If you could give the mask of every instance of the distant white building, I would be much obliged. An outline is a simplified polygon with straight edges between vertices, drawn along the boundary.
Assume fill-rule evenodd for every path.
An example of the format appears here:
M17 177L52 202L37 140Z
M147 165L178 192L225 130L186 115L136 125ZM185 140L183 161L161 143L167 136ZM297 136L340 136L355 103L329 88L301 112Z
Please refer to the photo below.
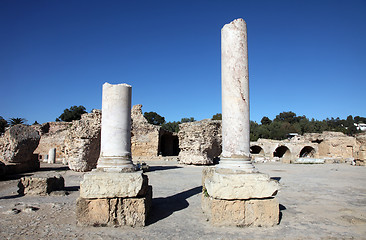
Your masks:
M366 131L366 123L357 123L359 124L355 123L353 124L356 126L357 130Z

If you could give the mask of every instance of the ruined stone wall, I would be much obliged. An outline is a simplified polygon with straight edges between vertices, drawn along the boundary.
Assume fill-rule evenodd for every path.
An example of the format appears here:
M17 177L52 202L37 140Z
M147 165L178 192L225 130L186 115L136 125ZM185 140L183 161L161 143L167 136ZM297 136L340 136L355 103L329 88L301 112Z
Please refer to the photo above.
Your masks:
M220 155L222 150L221 145L222 140L221 129L221 121L215 120L205 119L205 120L180 124L178 133L180 153L179 154L180 163L188 164L203 165L213 164L215 159Z
M256 142L251 142L251 147L258 146L264 150L259 154L252 154L253 159L278 160L287 163L293 162L300 157L307 157L325 159L325 162L333 163L334 162L351 162L355 159L363 158L363 149L366 148L366 141L363 141L363 137L362 133L359 137L348 136L339 132L324 132L322 133L307 133L302 136L297 136L289 140L281 140L283 141L264 139L260 139ZM276 151L280 148L287 148L288 150L285 155L278 157L274 156ZM314 150L311 152L305 152L310 149Z
M360 145L359 150L356 152L355 157L356 161L355 163L356 165L360 165L365 166L366 164L366 132L364 132L357 135L356 134L356 139Z
M348 136L340 132L327 132L327 131L320 134L313 133L304 135L304 139L305 139L311 142L319 142L319 151L318 153L320 158L330 159L334 159L339 161L344 162L348 160L352 160L355 158L360 147L360 143L356 141L356 137Z
M131 131L131 151L133 157L157 157L159 153L159 139L160 135L161 127L149 123L144 117L142 113L142 105L134 105L131 112L131 118L132 122Z
M65 140L65 157L71 170L84 172L89 171L96 167L99 156L100 150L101 126L101 110L93 110L93 113L86 113L82 115L80 120L74 120L70 128L68 129Z
M34 153L40 155L40 160L44 159L47 154L48 156L49 149L56 148L56 161L62 161L65 157L64 152L65 144L64 144L67 133L67 129L71 127L72 123L64 122L48 122L41 125L32 125L32 127L36 129L40 134L41 138L39 144Z

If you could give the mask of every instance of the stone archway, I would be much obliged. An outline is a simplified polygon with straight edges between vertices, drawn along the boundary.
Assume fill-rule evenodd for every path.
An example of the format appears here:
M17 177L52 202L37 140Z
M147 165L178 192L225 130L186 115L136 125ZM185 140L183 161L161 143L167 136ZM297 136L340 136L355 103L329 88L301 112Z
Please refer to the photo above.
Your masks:
M263 148L257 145L252 146L250 148L250 152L252 155L259 156L263 157L265 154Z
M281 162L290 163L291 159L291 153L289 148L285 146L281 146L277 147L273 153L273 157L277 157L281 159L283 161Z
M315 152L316 152L314 148L310 146L306 146L304 147L303 147L299 154L299 157L307 157L314 158L315 154Z

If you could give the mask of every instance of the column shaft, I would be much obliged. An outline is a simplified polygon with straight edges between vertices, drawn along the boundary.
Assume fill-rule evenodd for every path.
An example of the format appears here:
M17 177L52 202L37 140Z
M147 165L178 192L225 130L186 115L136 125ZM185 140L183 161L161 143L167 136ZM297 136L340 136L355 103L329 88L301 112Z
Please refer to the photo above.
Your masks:
M100 158L99 157L97 168L107 171L120 171L126 169L133 169L131 157L131 100L132 86L125 84L121 84L113 85L106 82L103 86L102 109L101 147Z
M224 168L233 168L248 171L252 171L253 167L251 163L250 148L250 128L249 105L249 83L248 62L247 33L246 24L243 19L237 19L223 27L221 32L222 70L222 152L219 167Z

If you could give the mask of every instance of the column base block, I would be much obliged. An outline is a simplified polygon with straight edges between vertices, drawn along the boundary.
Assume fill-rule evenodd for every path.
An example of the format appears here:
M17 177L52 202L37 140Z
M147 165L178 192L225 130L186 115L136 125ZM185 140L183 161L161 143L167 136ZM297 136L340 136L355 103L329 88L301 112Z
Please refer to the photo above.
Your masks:
M271 227L277 225L279 222L280 213L278 200L274 198L262 199L236 200L226 200L216 199L208 196L204 192L202 195L202 209L205 215L212 224L218 226L232 226L243 227L247 226L260 227Z
M80 197L85 198L121 198L142 196L146 194L148 183L148 179L146 175L144 175L142 171L131 172L127 173L115 172L107 172L96 170L85 174L83 179L80 184Z
M140 197L122 198L118 197L110 198L87 198L79 197L77 201L77 207L76 211L77 225L82 226L90 226L101 227L105 226L116 227L122 226L139 227L145 226L152 200L152 187L148 185L148 189L145 195Z
M217 199L233 200L238 199L244 200L248 199L259 198L268 198L276 195L279 188L279 185L277 181L273 180L266 174L255 172L257 173L246 173L233 171L230 169L223 169L212 167L207 167L203 169L202 178L202 184L208 195Z

